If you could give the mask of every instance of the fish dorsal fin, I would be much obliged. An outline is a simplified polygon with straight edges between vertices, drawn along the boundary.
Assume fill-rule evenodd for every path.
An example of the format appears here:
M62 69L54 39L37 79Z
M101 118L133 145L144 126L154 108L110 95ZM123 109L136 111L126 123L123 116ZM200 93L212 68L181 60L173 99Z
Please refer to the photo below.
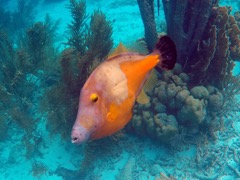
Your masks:
M145 104L149 103L150 99L149 98L145 92L144 89L142 89L136 100L139 104Z
M150 102L150 100L146 93L144 92L151 92L156 84L158 80L157 73L155 69L153 69L149 75L149 76L139 95L140 96L138 96L136 101L140 104L146 104Z
M120 54L126 52L128 52L128 49L124 46L122 42L120 42L118 46L108 55L109 58Z

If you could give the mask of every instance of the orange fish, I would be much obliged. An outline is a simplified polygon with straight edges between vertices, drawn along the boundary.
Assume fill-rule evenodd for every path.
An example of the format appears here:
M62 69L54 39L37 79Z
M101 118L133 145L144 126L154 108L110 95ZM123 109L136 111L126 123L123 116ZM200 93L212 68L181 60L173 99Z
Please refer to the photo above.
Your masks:
M71 138L73 143L80 144L89 140L93 140L109 136L123 128L130 120L133 114L133 107L137 98L141 91L152 70L157 66L165 70L169 70L173 68L176 62L176 57L177 57L175 44L173 42L169 37L163 35L159 40L155 47L155 49L150 55L142 55L137 53L129 52L120 53L120 54L109 57L94 70L84 85L80 94L79 107L77 117L72 129Z

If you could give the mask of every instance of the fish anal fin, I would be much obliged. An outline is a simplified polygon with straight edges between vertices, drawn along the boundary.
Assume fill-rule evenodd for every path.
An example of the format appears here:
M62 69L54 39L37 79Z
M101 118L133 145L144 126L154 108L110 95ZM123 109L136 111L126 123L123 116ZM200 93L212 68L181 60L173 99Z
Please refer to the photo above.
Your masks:
M147 92L151 92L155 86L158 80L157 72L154 68L149 75L149 76L142 89L136 100L139 104L146 104L150 102L150 99L146 93Z
M136 100L139 104L148 104L150 101L149 97L147 95L144 90L145 89L142 89Z
M154 68L149 75L149 77L148 77L146 82L145 83L143 88L145 91L149 93L150 92L154 89L155 86L158 81L158 79L157 72Z

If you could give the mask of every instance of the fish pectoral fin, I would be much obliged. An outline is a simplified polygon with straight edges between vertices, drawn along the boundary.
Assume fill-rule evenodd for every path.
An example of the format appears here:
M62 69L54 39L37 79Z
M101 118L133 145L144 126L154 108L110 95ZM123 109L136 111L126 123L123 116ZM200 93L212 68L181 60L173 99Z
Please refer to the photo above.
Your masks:
M151 92L155 86L156 82L157 84L158 79L156 70L153 69L149 75L149 76L142 89L136 100L139 104L146 104L150 102L150 98L147 96L146 92Z
M146 104L150 102L150 100L146 93L145 94L144 88L143 88L138 96L136 100L139 104Z
M107 114L107 120L110 122L112 122L117 119L119 113L119 109L118 108L115 104L111 104L109 108L109 112Z
M112 122L114 119L111 112L110 111L107 115L107 120L110 122Z

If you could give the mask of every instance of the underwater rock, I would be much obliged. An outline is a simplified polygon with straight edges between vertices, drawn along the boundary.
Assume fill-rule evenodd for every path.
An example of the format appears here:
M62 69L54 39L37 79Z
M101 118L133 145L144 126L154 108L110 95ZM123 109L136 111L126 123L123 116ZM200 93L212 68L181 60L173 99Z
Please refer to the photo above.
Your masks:
M142 113L142 117L145 119L150 119L151 117L150 111L143 111Z
M156 131L156 127L155 126L154 119L152 118L148 119L144 119L144 121L146 125L146 129L147 133L150 137L155 138L156 136L155 137Z
M208 106L209 110L215 112L217 112L221 110L223 106L224 100L224 98L222 94L218 89L219 88L217 88L213 86L207 86L207 89L210 95L209 94Z
M145 135L146 133L142 119L140 116L134 115L131 122L132 122L132 126L134 127L135 132L139 135Z
M154 121L157 127L156 128L156 135L157 139L161 140L163 142L167 143L174 135L178 133L178 124L176 120L175 116L171 115L167 115L166 113L160 113L154 116Z
M174 72L172 73L178 75L183 72L182 66L178 63L176 63L175 66L172 71Z
M159 101L157 98L154 98L152 102L153 106L155 112L159 113L163 113L166 112L166 106L160 102Z
M167 106L170 110L174 110L176 107L175 98L174 98L177 94L177 93L181 91L183 89L179 86L177 86L173 83L167 85L167 89L165 90L167 90L167 94L166 94L168 101Z
M167 143L177 132L178 134L178 123L174 115L168 115L165 113L159 113L154 116L148 111L143 111L142 113L142 117L139 115L134 115L133 120L132 118L131 124L137 134L142 135L147 135L153 138L156 138L162 142Z
M169 84L168 84L166 88L166 93L168 100L173 99L180 90L181 92L182 88L179 86L177 86L173 83Z
M164 82L165 81L166 82L170 82L172 76L174 75L172 70L168 70L170 71L163 71L162 73Z
M190 81L190 77L185 73L181 73L180 75L179 73L179 76L183 81L187 83L188 82Z
M159 102L164 103L162 104L167 104L168 99L166 95L166 91L167 83L163 81L162 80L154 90L154 96L158 97Z
M193 125L197 125L201 123L204 119L206 115L206 107L203 100L196 99L192 96L188 96L185 102L183 107L181 109L177 114L178 123L179 122L182 124L186 124L187 122L190 126Z
M178 93L175 98L176 106L175 104L176 108L180 109L182 106L183 106L186 99L190 94L191 93L187 90L184 89Z
M145 104L138 104L138 107L141 109L145 109L146 110L150 108L151 106L151 104L149 103Z
M191 95L195 98L198 99L203 99L207 100L209 97L209 93L207 89L208 88L206 88L203 86L197 86L193 87L190 91Z
M222 107L223 107L224 99L223 94L218 91L214 92L216 93L210 95L209 97L208 104L209 110L216 112L221 111Z
M219 90L215 87L213 86L208 85L210 86L207 86L207 89L210 95L213 94Z
M186 83L181 79L183 78L178 77L180 76L174 75L172 77L173 84L174 83L179 86L186 86Z

